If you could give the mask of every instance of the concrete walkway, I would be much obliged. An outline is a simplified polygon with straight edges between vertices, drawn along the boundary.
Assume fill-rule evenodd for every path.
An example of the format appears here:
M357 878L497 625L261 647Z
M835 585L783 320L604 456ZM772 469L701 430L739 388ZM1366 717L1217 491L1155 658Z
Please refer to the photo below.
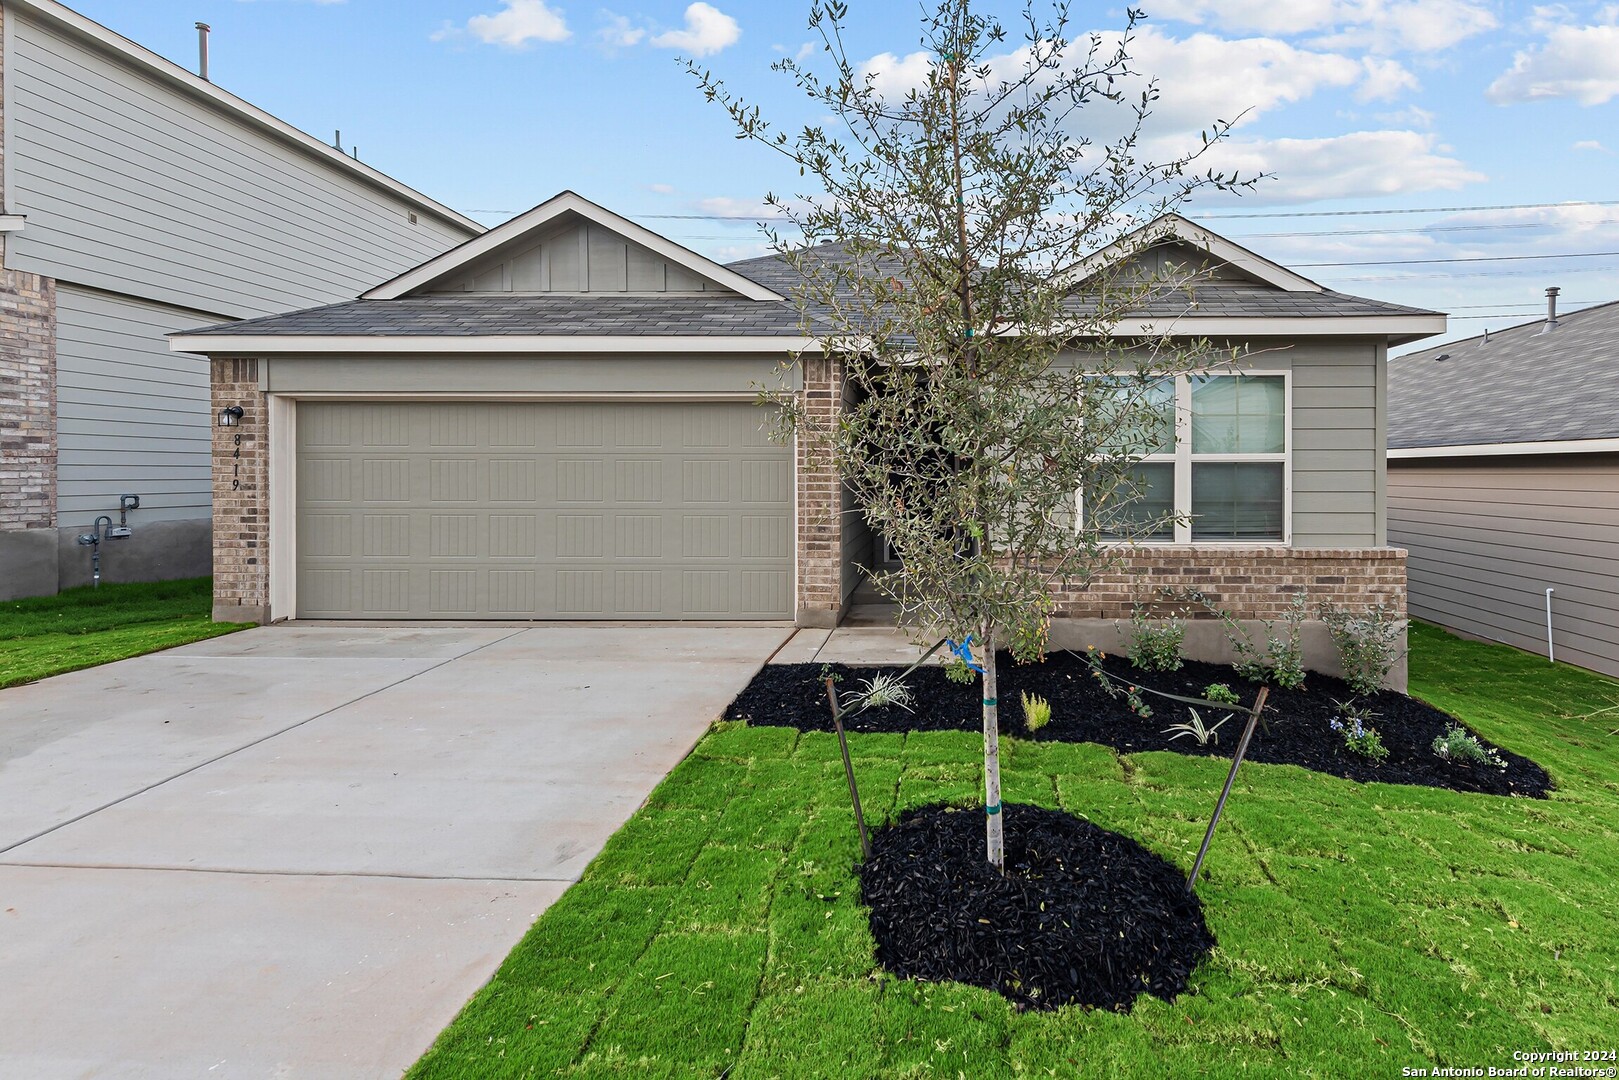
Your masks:
M0 1078L268 1077L308 1080L396 1077L415 1060L547 906L553 902L791 631L784 628L370 628L268 627L0 692Z

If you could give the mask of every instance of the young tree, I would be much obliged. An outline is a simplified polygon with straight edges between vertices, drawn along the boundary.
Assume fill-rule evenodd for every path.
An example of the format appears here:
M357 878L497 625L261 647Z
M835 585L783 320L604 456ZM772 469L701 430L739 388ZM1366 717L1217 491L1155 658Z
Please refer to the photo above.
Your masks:
M1250 182L1192 165L1230 126L1217 120L1194 151L1157 164L1138 159L1143 125L1158 94L1154 84L1127 98L1132 34L1143 16L1134 10L1114 42L1093 33L1082 48L1069 42L1066 4L1044 17L1023 9L1023 45L1012 50L1002 22L972 10L971 0L940 0L921 25L927 69L903 91L889 85L903 72L866 72L847 52L843 0L817 0L809 14L830 68L824 77L791 58L776 63L835 125L780 132L708 71L686 63L705 94L730 113L739 134L785 155L820 190L767 200L792 228L768 230L772 246L802 277L796 296L807 332L844 359L853 401L832 424L821 423L787 390L766 392L788 432L830 456L868 524L892 543L902 568L871 578L899 607L901 624L971 643L982 670L987 858L1002 868L996 649L1030 660L1044 651L1056 582L1081 586L1116 562L1118 538L1150 533L1163 522L1144 489L1138 459L1175 435L1166 381L1217 362L1208 343L1115 333L1126 314L1189 284L1195 274L1148 272L1142 262L1097 266L1090 256L1204 188L1231 189Z

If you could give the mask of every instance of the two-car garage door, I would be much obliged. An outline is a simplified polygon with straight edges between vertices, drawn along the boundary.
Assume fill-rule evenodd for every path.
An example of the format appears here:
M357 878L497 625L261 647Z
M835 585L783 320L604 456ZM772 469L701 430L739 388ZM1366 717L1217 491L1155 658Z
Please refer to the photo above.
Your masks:
M296 405L297 615L302 618L387 619L784 619L792 616L792 463L790 453L759 430L766 417L756 405L739 402L303 402Z

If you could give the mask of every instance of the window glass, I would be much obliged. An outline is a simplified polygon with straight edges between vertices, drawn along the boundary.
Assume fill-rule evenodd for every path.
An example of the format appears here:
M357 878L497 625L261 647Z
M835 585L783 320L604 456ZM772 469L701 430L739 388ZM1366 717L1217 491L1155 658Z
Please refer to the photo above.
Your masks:
M1150 463L1134 464L1104 506L1096 507L1088 500L1089 513L1094 515L1102 536L1107 539L1150 540L1173 540L1174 486L1174 466L1172 462Z
M1124 376L1110 376L1091 379L1094 390L1102 391L1094 397L1096 422L1115 430L1106 448L1118 454L1142 456L1174 453L1174 424L1175 392L1173 379L1149 380Z
M1205 463L1192 464L1191 535L1192 540L1281 540L1283 535L1284 484L1282 463Z
M1191 447L1193 454L1260 454L1285 452L1286 422L1284 381L1281 376L1200 376L1192 380Z

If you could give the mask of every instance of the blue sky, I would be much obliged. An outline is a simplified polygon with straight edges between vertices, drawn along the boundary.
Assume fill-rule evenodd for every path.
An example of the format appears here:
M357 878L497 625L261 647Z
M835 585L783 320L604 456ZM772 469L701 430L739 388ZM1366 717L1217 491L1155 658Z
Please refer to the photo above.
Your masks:
M1149 146L1173 147L1214 118L1248 113L1219 160L1277 174L1252 195L1194 204L1187 213L1223 234L1342 291L1451 312L1455 337L1524 321L1543 310L1545 286L1561 286L1563 310L1619 298L1619 256L1565 257L1619 250L1619 2L1544 3L1463 0L1140 0L1150 17L1132 51L1138 68L1161 79L1163 96ZM71 6L156 52L194 67L197 18L213 24L212 75L217 83L311 133L330 139L335 129L373 166L491 225L569 187L710 256L734 260L763 250L756 227L747 223L664 216L752 214L767 190L792 191L798 177L764 149L735 140L722 112L702 100L676 58L692 54L771 115L801 122L812 117L770 63L807 45L807 0L604 0L70 0ZM898 79L917 48L916 7L897 0L853 0L851 54ZM1076 2L1077 30L1115 31L1123 8Z

